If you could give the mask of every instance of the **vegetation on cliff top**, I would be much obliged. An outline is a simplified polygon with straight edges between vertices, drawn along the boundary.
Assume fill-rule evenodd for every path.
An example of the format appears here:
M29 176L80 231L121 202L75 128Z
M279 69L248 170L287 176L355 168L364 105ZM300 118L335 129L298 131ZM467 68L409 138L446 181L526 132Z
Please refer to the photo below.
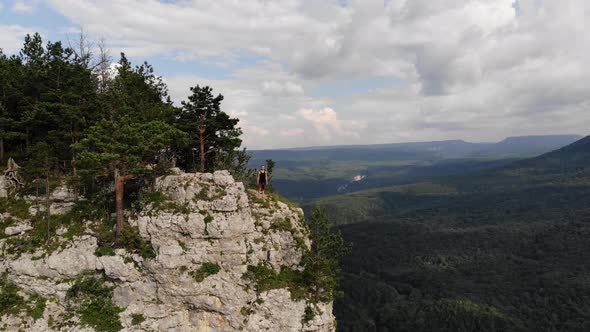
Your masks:
M8 57L0 51L0 166L9 158L14 158L22 168L19 173L25 185L18 188L18 193L42 195L64 180L87 198L97 194L112 193L112 183L116 183L114 203L107 208L116 212L116 241L122 237L124 217L123 211L156 176L166 174L174 164L187 170L212 171L221 167L230 170L238 180L253 175L246 165L250 155L242 149L238 121L221 110L222 95L214 96L211 87L197 85L190 88L191 96L177 108L172 102L162 78L156 75L153 67L147 63L134 67L123 53L114 71L110 68L111 58L104 46L94 58L81 38L80 50L65 46L60 42L44 42L39 34L26 36L22 50L18 55Z
M138 235L137 230L125 224L124 209L150 201L154 208L180 209L156 194L150 195L150 186L156 176L167 174L174 164L187 170L212 171L220 168L229 169L237 180L253 180L253 173L247 166L249 155L241 146L241 130L237 127L238 119L231 118L219 108L224 96L214 97L211 87L191 87L191 94L180 108L174 106L168 95L166 86L147 62L134 67L122 53L114 74L106 65L111 60L105 51L96 61L58 42L44 44L39 34L27 36L21 54L9 57L0 52L0 142L0 165L10 158L16 159L22 168L19 173L24 183L6 199L0 200L0 212L30 221L33 229L25 234L7 239L5 248L9 254L32 253L41 247L45 247L44 255L66 245L63 241L87 233L97 235L99 245L95 255L114 255L114 248L121 247L147 258L155 257L154 249ZM323 213L311 217L311 235L314 245L308 249L299 237L295 239L300 249L304 250L303 271L291 270L252 276L263 289L298 286L306 293L302 297L313 303L329 302L336 296L337 260L347 250L342 241L336 242ZM71 308L80 318L80 322L99 331L116 331L122 328L119 314L123 309L112 305L112 287L105 284L103 278L85 275L74 280L66 296ZM50 206L50 192L61 183L65 183L84 199L77 202L72 211L62 215L52 215L46 210L30 214L26 195L46 196L46 206ZM12 284L4 284L0 301L14 308L23 301ZM198 283L221 270L217 263L205 263L191 274ZM294 227L288 219L272 226L274 231L289 231ZM44 303L38 302L31 312L37 317ZM13 219L2 222L3 229L12 224ZM271 201L284 200L271 192ZM55 235L62 226L67 229L59 237ZM270 174L275 162L267 160ZM208 214L204 220L211 223L214 219ZM222 189L212 197L225 195ZM110 217L115 211L116 223Z

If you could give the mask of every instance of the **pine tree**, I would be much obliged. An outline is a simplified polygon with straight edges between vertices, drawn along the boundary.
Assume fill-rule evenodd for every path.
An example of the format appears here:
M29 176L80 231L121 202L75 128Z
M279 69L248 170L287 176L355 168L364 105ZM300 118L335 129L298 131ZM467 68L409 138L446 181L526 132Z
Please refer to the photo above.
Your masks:
M163 149L170 146L175 141L182 141L187 139L186 134L179 130L161 121L152 121L148 123L140 123L128 117L115 121L105 119L89 129L87 135L77 146L80 151L78 163L84 175L97 176L111 176L115 178L116 212L116 239L120 239L120 234L123 228L123 199L125 183L139 176L144 176L152 172L153 166L157 163L157 159Z
M70 48L64 48L60 42L47 42L44 47L40 35L27 36L20 54L10 58L0 55L0 115L0 158L4 157L4 147L8 146L8 152L20 159L34 158L32 147L39 142L48 143L50 157L56 161L50 166L54 174L65 174L72 164L75 157L70 145L77 142L85 129L97 121L98 114L96 104L96 82L90 70L81 65Z
M106 176L113 177L115 181L116 229L116 238L120 239L120 233L123 227L123 202L125 183L137 177L151 174L162 153L170 149L172 145L183 146L188 143L188 135L173 126L174 109L167 95L166 87L159 78L153 74L153 68L146 63L134 68L122 53L117 75L111 83L110 88L101 95L101 103L106 110L105 118L86 131L86 136L76 147L79 152L78 163L84 176Z
M24 80L24 67L20 58L16 56L8 57L0 51L0 161L5 162L7 155L15 157L18 152L22 152L22 144L25 140L25 135L21 124L22 118L19 106L23 98L22 83Z
M308 225L310 230L311 247L303 256L302 262L305 268L304 273L305 279L310 287L311 299L314 303L331 301L340 293L335 289L338 287L340 270L338 267L339 259L351 250L351 245L345 243L339 232L334 231L324 211L323 211L319 205L311 213Z
M207 86L202 87L198 86L189 88L193 94L188 97L188 101L183 101L178 117L177 127L182 130L188 133L192 141L189 149L184 150L180 153L182 161L191 168L196 169L196 160L198 157L199 163L199 172L212 171L216 163L217 156L224 153L229 153L240 147L242 141L239 137L242 133L241 129L237 128L238 119L232 118L220 109L220 105L224 97L220 94L214 97L211 88Z

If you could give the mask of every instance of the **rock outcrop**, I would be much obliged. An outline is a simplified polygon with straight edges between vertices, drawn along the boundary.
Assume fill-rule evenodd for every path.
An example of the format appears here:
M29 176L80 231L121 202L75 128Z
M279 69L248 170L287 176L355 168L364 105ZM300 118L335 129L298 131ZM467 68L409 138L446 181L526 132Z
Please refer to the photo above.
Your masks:
M50 206L50 214L54 215L67 213L72 209L76 202L76 201L80 199L75 193L74 191L69 188L65 185L61 185L54 189L49 196ZM28 199L35 203L30 208L30 214L34 215L38 212L44 212L46 208L45 201L45 197L36 197L32 196Z
M291 284L279 282L279 271L299 271L302 254L309 242L302 211L286 202L271 198L262 199L248 191L224 170L210 174L181 173L156 179L155 190L164 194L165 202L153 202L128 218L129 224L137 229L141 239L150 245L155 255L143 255L120 248L107 255L98 256L100 243L97 235L89 227L69 238L66 229L60 229L60 245L51 252L39 249L33 252L16 252L10 249L10 240L26 236L31 229L26 219L1 230L4 238L0 240L0 273L4 273L5 283L15 284L25 302L46 299L42 315L34 317L25 311L8 313L1 317L0 329L42 331L93 331L92 326L83 323L71 299L73 285L86 275L105 280L105 285L112 286L112 305L119 308L119 317L123 331L333 331L335 326L331 303L310 304ZM277 277L277 282L262 287L248 274L261 269ZM12 218L5 213L0 218Z

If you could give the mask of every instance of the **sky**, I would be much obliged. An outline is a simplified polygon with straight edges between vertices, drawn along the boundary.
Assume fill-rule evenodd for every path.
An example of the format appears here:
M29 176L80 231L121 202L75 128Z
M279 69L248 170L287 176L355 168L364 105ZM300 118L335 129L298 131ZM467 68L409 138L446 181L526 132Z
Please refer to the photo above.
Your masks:
M362 144L461 139L475 142L500 140L508 136L548 134L589 134L590 114L590 34L586 30L590 17L590 2L585 0L195 0L0 0L0 48L9 54L18 52L27 33L39 32L46 40L75 41L81 28L93 43L103 38L115 61L123 50L136 65L148 60L167 84L174 101L178 103L187 97L191 86L208 85L225 97L221 109L240 119L245 146L252 149L344 144Z

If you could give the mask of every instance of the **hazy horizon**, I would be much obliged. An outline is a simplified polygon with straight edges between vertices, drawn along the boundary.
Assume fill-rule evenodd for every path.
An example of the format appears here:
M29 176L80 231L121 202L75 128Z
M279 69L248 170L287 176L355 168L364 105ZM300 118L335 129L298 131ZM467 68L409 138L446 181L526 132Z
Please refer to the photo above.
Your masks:
M252 150L271 150L294 149L319 148L342 147L354 146L377 145L403 144L422 143L430 143L458 141L462 141L466 143L479 144L492 144L499 143L507 139L514 138L554 137L567 136L578 136L582 138L588 135L581 134L542 134L538 135L518 135L508 136L496 141L470 141L460 138L430 141L410 141L388 142L375 143L365 144L361 143L355 144L343 144L323 145L301 146L287 147L265 148L256 148Z

